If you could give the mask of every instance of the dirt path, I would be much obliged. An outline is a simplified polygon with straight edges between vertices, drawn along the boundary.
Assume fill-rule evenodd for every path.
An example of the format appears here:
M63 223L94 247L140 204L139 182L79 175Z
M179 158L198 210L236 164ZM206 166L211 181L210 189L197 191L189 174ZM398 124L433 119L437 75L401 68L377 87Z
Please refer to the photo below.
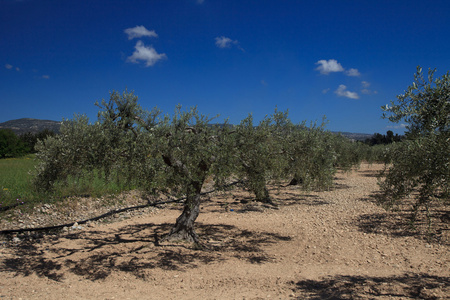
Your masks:
M196 250L184 244L156 244L157 237L167 232L180 212L180 205L172 205L111 223L96 223L78 230L45 236L37 240L4 243L0 250L0 299L285 299L450 299L450 283L449 224L436 220L437 235L427 241L419 225L419 233L409 230L400 213L388 213L373 203L373 197L378 189L374 175L380 166L363 165L359 170L349 174L339 174L333 191L304 193L293 186L271 191L281 207L277 211L250 202L251 197L243 191L217 195L205 200L196 226L205 244L205 250Z

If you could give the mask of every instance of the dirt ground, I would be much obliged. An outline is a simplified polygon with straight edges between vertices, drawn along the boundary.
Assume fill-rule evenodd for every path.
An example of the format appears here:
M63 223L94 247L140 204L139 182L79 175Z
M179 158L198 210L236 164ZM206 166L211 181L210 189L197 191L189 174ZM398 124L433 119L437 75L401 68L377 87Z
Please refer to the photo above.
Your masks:
M158 244L159 237L170 230L181 210L180 204L141 210L136 213L71 228L57 233L2 238L0 249L0 299L450 299L450 225L441 210L435 213L431 232L424 220L420 221L414 231L410 226L403 210L388 213L374 202L378 189L376 175L379 165L363 165L351 174L337 174L335 189L323 192L302 192L296 187L272 188L271 194L279 205L278 210L252 202L251 195L239 189L229 193L211 194L205 198L197 224L197 230L204 244L203 250L184 244ZM11 220L2 223L1 230L15 222Z

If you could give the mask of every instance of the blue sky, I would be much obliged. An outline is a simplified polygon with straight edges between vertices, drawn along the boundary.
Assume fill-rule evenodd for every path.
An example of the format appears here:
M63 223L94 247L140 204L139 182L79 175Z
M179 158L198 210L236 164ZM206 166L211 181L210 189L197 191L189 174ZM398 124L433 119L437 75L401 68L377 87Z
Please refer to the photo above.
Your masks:
M238 123L251 112L257 120L274 111L275 107L282 110L288 109L293 122L320 120L326 115L329 130L369 133L404 132L400 124L392 124L382 119L380 106L387 104L411 85L417 64L425 69L436 68L438 77L450 69L450 1L354 0L315 1L215 0L0 0L0 122L24 117L55 120L70 118L75 114L86 114L92 122L96 120L98 109L94 104L96 100L107 99L111 90L134 90L142 107L150 109L157 106L166 113L172 113L177 103L187 107L197 105L201 113L229 118L231 123Z

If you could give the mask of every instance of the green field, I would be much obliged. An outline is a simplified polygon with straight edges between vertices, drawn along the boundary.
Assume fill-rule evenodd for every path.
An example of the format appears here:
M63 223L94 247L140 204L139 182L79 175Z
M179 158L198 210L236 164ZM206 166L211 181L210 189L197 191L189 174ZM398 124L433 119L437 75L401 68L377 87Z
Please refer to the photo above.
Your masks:
M28 155L24 157L16 158L0 159L0 207L4 207L13 205L17 203L24 204L34 204L40 202L51 202L68 196L85 195L99 197L103 195L120 193L122 191L131 189L132 187L114 182L106 182L103 176L98 176L98 172L94 171L83 178L69 178L63 183L56 184L54 190L46 194L39 194L34 187L32 183L33 176L32 173L37 163L35 159L35 155Z
M21 158L16 158L0 159L0 206L7 206L19 202L24 202L26 203L35 200L37 196L32 187L31 182L32 177L30 173L34 170L36 163L33 155L28 155Z

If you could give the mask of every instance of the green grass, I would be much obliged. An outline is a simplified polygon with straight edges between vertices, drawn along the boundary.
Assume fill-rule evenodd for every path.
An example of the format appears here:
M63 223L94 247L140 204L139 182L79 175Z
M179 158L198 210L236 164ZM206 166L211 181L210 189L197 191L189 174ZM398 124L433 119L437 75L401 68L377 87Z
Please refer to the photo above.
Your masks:
M38 193L32 183L33 177L31 173L37 163L33 155L28 155L24 157L16 158L0 159L0 206L5 207L18 203L22 203L33 206L37 203L45 203L57 201L69 196L85 196L100 197L104 195L118 194L123 191L132 189L132 187L114 182L108 182L95 171L80 178L68 178L64 184L62 182L55 184L55 190L46 194Z
M25 202L34 201L37 195L33 188L31 183L32 177L30 172L34 170L36 163L34 159L34 155L29 155L19 158L14 158L0 159L0 205L5 206L14 204L18 202Z
M116 194L126 190L130 190L134 188L125 184L121 184L113 181L106 181L100 172L95 170L92 172L87 173L80 177L75 177L69 176L65 182L59 182L55 184L55 190L52 195L56 198L61 198L73 196L85 196L100 197L105 195Z

